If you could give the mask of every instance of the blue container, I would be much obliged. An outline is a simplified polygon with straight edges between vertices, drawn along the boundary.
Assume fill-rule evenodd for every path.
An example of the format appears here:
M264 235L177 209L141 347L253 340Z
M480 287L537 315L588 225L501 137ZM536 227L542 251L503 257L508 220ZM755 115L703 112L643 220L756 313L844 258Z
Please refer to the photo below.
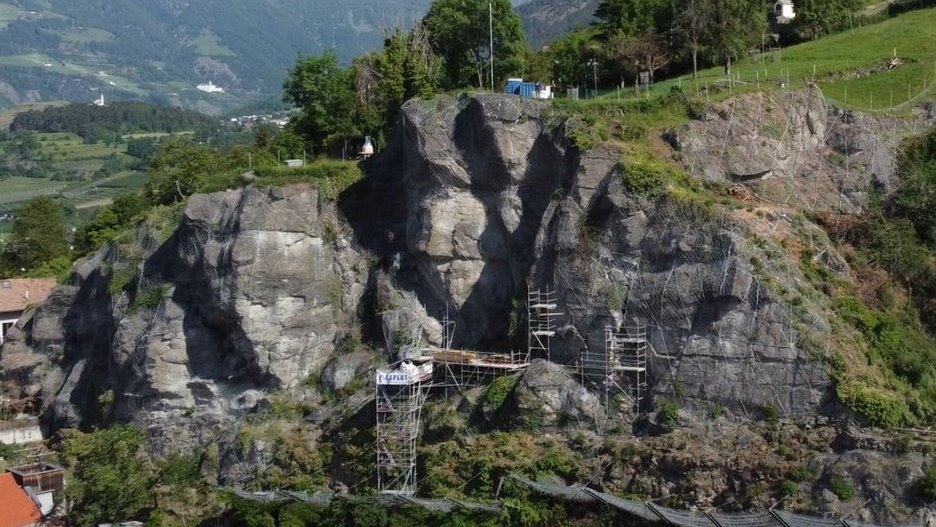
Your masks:
M507 94L520 95L520 88L523 83L522 79L515 78L507 79L506 90L505 90Z
M534 97L537 90L536 83L528 82L523 82L520 87L520 93L523 97L532 98Z

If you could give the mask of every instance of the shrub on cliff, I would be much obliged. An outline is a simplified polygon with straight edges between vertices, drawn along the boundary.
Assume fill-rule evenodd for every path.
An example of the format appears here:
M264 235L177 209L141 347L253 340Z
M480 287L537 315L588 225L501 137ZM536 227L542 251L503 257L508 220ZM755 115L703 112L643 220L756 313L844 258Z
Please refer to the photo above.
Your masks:
M916 492L920 497L929 502L936 502L936 463L928 468L924 473L924 474L916 483Z

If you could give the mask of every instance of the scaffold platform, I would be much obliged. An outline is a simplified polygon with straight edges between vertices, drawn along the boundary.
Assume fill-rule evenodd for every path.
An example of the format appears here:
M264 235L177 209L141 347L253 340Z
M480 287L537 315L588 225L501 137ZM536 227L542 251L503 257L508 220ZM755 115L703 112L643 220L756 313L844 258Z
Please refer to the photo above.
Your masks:
M528 354L518 352L498 353L436 348L429 347L421 350L423 356L428 358L434 365L434 375L433 387L462 390L482 385L492 380L498 376L510 375L521 372L528 368L530 364Z

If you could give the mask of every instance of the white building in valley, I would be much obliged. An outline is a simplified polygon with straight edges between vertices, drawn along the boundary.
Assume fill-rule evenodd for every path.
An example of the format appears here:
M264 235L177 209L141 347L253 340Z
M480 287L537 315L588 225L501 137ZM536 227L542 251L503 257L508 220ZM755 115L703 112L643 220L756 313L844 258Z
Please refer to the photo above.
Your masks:
M224 93L224 88L215 85L210 80L207 84L200 84L195 87L199 90L208 93Z

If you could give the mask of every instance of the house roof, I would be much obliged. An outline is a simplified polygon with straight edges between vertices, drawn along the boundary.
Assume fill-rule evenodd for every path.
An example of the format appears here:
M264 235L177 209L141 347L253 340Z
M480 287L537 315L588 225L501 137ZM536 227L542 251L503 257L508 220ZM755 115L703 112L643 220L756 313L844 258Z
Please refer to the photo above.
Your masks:
M18 486L11 473L0 474L0 527L22 527L35 524L41 520L42 515L37 505L29 498L24 490Z
M0 313L24 311L27 306L40 303L49 295L56 285L56 280L52 278L45 278L41 279L0 279Z

